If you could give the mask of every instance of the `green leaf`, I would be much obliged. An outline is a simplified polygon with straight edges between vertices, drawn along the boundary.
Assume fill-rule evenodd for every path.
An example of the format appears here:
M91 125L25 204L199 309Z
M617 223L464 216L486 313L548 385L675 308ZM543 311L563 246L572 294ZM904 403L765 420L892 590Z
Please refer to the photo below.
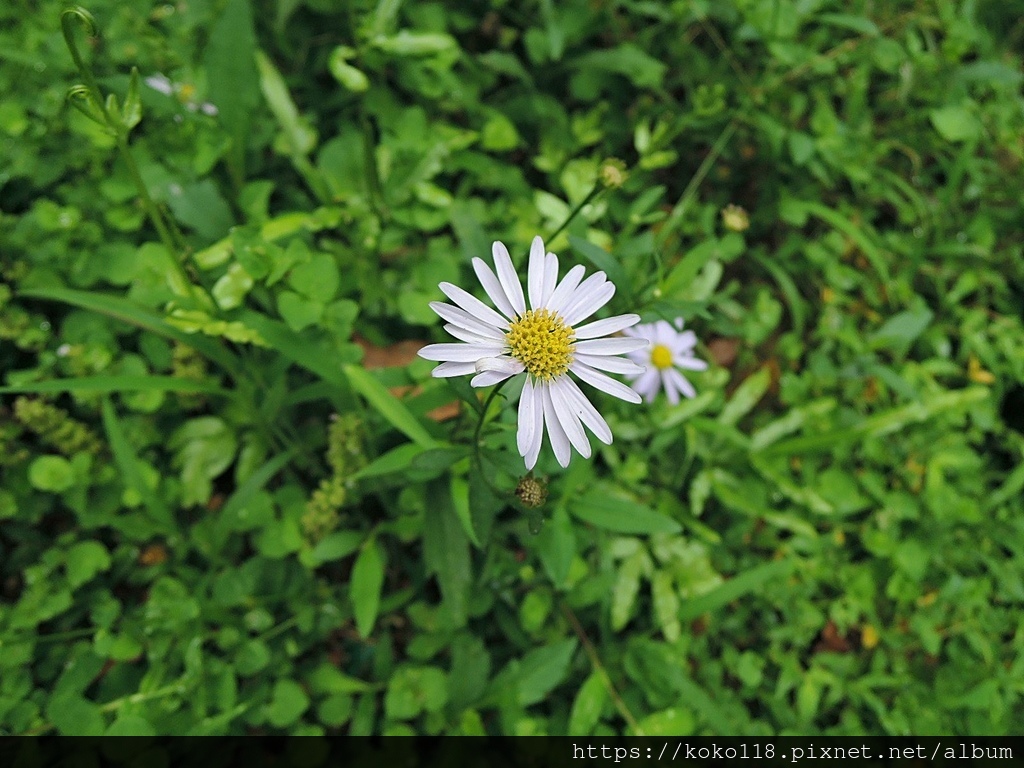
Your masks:
M292 331L297 332L318 322L322 317L324 310L324 305L292 291L283 291L277 295L277 310Z
M601 482L581 496L578 496L571 501L569 509L575 517L598 527L615 532L633 534L676 533L681 530L680 524L671 518L653 510L627 495L617 487L609 483Z
M387 421L417 444L426 448L437 447L437 441L431 437L419 420L414 417L404 404L395 397L371 374L362 368L351 364L345 364L343 370L352 388L366 399L372 407L380 413Z
M928 327L934 317L934 313L922 303L916 307L896 314L891 317L869 337L874 348L886 347L904 350L912 344Z
M770 372L767 366L760 369L743 381L734 393L731 399L724 407L718 419L719 423L730 425L735 425L737 421L754 408L766 392L771 381Z
M349 588L349 596L352 603L357 628L361 636L369 637L372 632L380 607L381 591L383 586L385 565L384 552L375 539L371 539L360 552L353 566Z
M228 0L220 16L210 31L204 61L208 76L210 101L217 106L219 119L231 135L235 143L233 151L234 165L233 171L239 179L244 177L243 159L247 135L254 111L260 100L260 79L255 60L256 38L249 0Z
M138 714L121 712L103 735L108 736L158 736L158 731L150 721Z
M718 609L754 591L767 589L770 582L780 580L789 575L795 565L792 559L772 562L753 568L729 579L720 586L704 594L691 598L682 604L679 613L680 622L691 621L704 614Z
M610 616L611 626L614 631L620 631L628 624L633 612L640 588L641 578L650 562L649 558L644 549L639 548L620 564L615 584L612 590Z
M106 547L95 541L83 541L76 544L67 551L65 565L67 576L72 589L76 589L90 580L96 575L109 569L111 565L111 557Z
M563 681L568 672L570 662L577 648L577 641L573 638L567 638L532 651L519 661L516 677L516 688L518 701L521 706L530 706L544 700L551 691Z
M580 688L573 703L568 724L567 735L576 736L585 736L590 735L600 719L601 713L608 699L607 687L602 676L595 670L584 682Z
M171 512L161 496L146 481L141 464L128 440L122 425L118 419L109 398L104 398L102 405L102 412L104 427L115 461L127 487L135 493L144 502L151 518L165 534L173 533L175 529Z
M370 84L366 75L360 70L350 64L346 60L346 46L338 46L333 50L328 63L328 68L332 76L343 86L354 93L361 93L368 90Z
M221 309L230 310L241 306L245 298L254 286L254 280L242 266L236 263L231 265L226 273L219 278L210 293Z
M977 139L982 134L982 127L972 110L964 105L952 105L935 109L929 111L929 117L933 126L944 140L956 143L969 141Z
M212 492L212 481L227 469L234 461L238 445L234 432L223 420L212 415L190 420L177 429L171 436L168 445L175 454L173 464L180 470L182 483L182 505L189 506L206 503Z
M310 700L304 689L297 682L287 679L280 679L275 683L271 701L267 709L267 717L270 724L279 728L285 728L296 723L310 705Z
M569 241L572 248L577 251L592 263L596 268L605 272L611 282L628 296L632 294L631 282L618 259L599 246L576 236L569 236Z
M385 712L390 719L407 720L417 716L422 712L437 712L443 709L447 699L447 680L443 671L434 666L422 666L402 665L395 671L389 683L384 703Z
M326 304L335 297L340 283L340 275L337 263L333 257L324 253L317 253L312 255L309 261L293 268L288 279L289 283L293 289L316 302Z
M122 111L122 123L129 132L142 120L142 108L140 92L140 76L138 68L133 66L130 74L129 83Z
M445 494L443 498L427 505L423 527L423 555L428 573L436 574L451 625L458 628L465 624L468 609L469 589L472 577L469 540L451 505L450 494Z
M47 719L54 725L60 735L69 736L102 736L106 729L105 722L99 706L78 695L70 694L61 694L51 699L47 705L46 712Z
M635 731L635 735L654 736L689 736L695 733L697 723L695 715L690 709L683 707L672 707L649 715L638 721Z
M470 508L469 484L464 478L452 475L450 482L450 489L453 509L468 538L477 548L481 546L474 530Z
M652 598L655 618L666 641L673 643L680 638L681 626L678 618L679 602L671 572L660 570L653 575L651 580Z
M62 456L54 455L45 455L36 457L29 466L28 473L28 479L32 486L38 490L53 493L61 493L71 488L75 482L75 472L70 462Z
M392 36L382 36L374 38L371 42L373 46L387 53L399 56L420 56L436 54L457 47L455 40L450 35L435 33L420 33L402 30Z
M558 589L565 588L573 559L576 554L576 541L571 520L564 504L560 504L555 510L550 520L545 522L535 540L539 557L544 568L553 585Z
M638 88L660 88L667 66L651 56L632 43L625 43L609 49L593 51L580 56L573 64L575 68L582 71L599 70L616 73L625 76Z
M317 137L315 131L300 115L283 78L269 57L261 50L255 50L255 59L259 74L260 89L284 136L289 154L307 155L315 148Z

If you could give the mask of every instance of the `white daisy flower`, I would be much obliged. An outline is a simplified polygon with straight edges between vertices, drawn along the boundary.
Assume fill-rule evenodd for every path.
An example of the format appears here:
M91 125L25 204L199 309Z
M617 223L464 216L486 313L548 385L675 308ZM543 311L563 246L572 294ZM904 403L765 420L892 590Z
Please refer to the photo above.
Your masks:
M638 364L648 366L644 373L631 375L636 390L649 402L653 402L659 390L663 388L670 403L675 406L679 401L680 393L691 399L696 393L694 387L677 369L701 371L707 369L709 363L694 356L693 349L698 339L692 330L683 331L684 320L677 318L674 326L663 319L654 323L638 325L625 331L628 336L649 340L651 347L629 353L629 357Z
M526 298L506 247L498 241L492 245L495 272L479 257L471 262L482 285L498 312L452 283L441 282L440 289L455 305L432 301L430 307L446 322L445 329L463 343L431 344L420 350L420 357L442 363L431 372L436 378L476 374L470 383L477 388L492 385L519 374L526 374L518 411L517 447L529 470L537 463L545 427L556 458L562 467L568 467L572 448L586 458L592 453L584 425L601 441L610 445L613 437L607 423L569 375L569 371L591 386L630 402L640 403L640 396L627 386L601 372L641 375L643 367L619 355L635 352L648 345L646 338L605 338L639 322L638 314L621 315L579 325L611 300L616 288L600 271L583 280L584 266L576 265L557 283L558 261L554 253L546 253L542 239L535 236L530 249Z

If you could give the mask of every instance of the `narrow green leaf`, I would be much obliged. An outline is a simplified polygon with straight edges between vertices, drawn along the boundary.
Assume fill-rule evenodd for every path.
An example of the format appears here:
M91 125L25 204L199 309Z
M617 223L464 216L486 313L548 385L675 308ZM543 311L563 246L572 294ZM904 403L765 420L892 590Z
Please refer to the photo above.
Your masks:
M720 586L707 593L684 602L679 611L679 620L685 622L690 621L704 614L715 610L734 601L751 592L765 590L770 582L788 576L796 563L791 559L773 562L753 568L729 579Z
M142 499L154 523L158 524L164 533L169 535L176 532L172 514L160 494L151 489L145 481L135 453L108 397L104 397L102 404L102 417L108 441L116 463L127 486Z
M473 527L469 497L469 484L464 478L453 475L450 481L450 488L453 508L465 532L472 543L477 547L481 546Z
M567 735L576 736L586 736L592 733L600 718L601 713L608 699L608 692L604 680L597 671L591 673L580 688L573 703L569 720Z
M246 479L232 494L221 510L221 517L226 518L234 517L254 496L257 492L289 462L295 453L293 449L271 459Z
M139 71L137 67L132 67L128 88L122 112L122 123L129 132L142 120L142 114L140 76Z
M569 664L577 647L576 638L569 638L535 649L526 655L519 663L517 688L519 703L523 706L529 706L544 700L549 693L562 682L568 672Z
M681 530L680 524L671 518L653 510L628 496L611 484L599 483L589 491L570 502L570 510L575 517L603 529L623 533L636 534L675 533Z
M384 578L385 559L383 551L375 539L370 539L357 557L352 569L349 592L350 599L352 603L357 629L362 637L369 637L372 631L378 614Z
M394 396L371 374L359 366L348 364L343 366L344 373L353 389L365 398L373 408L379 412L385 419L414 442L426 448L438 447L437 441L431 437L419 420L415 418L405 405Z
M723 409L718 419L719 423L730 425L735 425L737 421L754 408L766 392L770 383L770 372L767 367L763 367L743 381Z
M436 575L449 616L448 621L454 626L461 626L465 624L468 609L469 591L472 578L469 540L462 528L447 497L427 506L423 527L423 555L428 572ZM439 490L439 483L431 485L435 493Z

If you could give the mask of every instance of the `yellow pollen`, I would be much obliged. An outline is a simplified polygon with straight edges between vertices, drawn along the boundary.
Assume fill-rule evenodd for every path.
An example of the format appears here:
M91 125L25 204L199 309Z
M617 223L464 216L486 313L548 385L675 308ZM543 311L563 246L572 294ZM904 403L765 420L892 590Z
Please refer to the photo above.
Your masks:
M523 364L527 372L536 378L550 380L564 374L572 363L575 337L571 328L567 326L559 315L546 309L528 311L511 323L505 339L511 355Z
M654 346L651 353L651 363L657 368L663 370L669 368L672 364L673 355L671 351L668 347L659 344Z

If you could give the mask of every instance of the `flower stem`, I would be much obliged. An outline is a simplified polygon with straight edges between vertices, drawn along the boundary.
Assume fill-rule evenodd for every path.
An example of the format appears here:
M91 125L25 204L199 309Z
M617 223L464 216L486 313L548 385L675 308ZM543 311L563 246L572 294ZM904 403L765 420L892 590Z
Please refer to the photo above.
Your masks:
M547 242L552 242L558 235L562 233L573 220L582 210L586 206L592 202L604 191L605 187L599 183L595 183L595 185L584 199L569 213L567 217L557 229L547 238Z

